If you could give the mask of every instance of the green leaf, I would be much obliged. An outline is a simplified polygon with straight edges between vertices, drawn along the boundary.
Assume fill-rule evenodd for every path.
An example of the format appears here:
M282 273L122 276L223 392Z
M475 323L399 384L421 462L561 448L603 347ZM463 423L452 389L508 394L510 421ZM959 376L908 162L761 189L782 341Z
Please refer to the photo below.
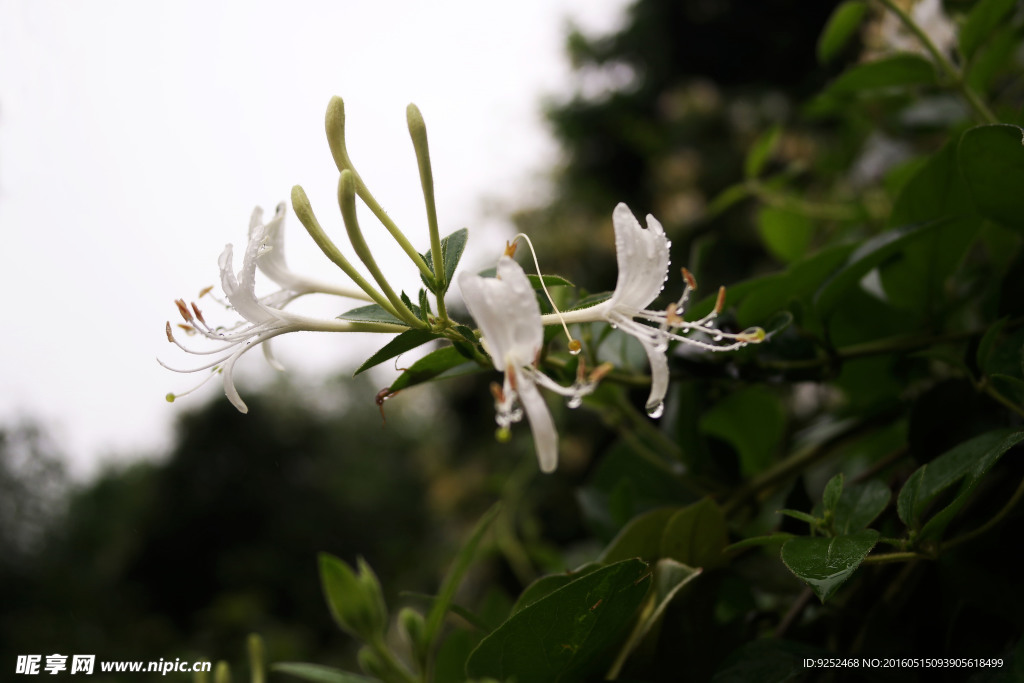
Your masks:
M435 334L426 330L410 329L397 336L387 344L376 352L355 371L354 375L358 375L366 370L394 357L435 339L440 338Z
M409 327L407 323L390 314L378 304L371 304L352 309L338 316L337 319L358 322L388 323L401 325L404 327Z
M500 504L495 504L478 522L469 539L463 546L458 553L442 584L436 600L432 605L425 621L423 641L428 648L432 646L440 630L445 615L449 609L456 591L461 583L463 577L471 565L484 534L500 511Z
M313 664L303 663L283 662L270 665L271 670L294 676L313 683L376 683L377 679L373 679L329 667Z
M869 91L927 85L932 85L937 81L934 65L923 57L910 54L899 54L894 56L876 61L854 65L839 76L827 89L826 95L851 95Z
M580 577L519 611L480 643L470 656L465 669L469 677L490 677L500 680L512 678L533 683L562 682L586 680L605 668L632 622L651 583L651 573L644 561L633 559L613 564Z
M876 479L844 488L835 509L834 528L838 534L849 534L857 532L865 528L874 521L888 505L892 495L888 486Z
M979 342L976 353L976 363L979 369L985 372L987 371L988 363L1000 334L1008 319L1004 317L993 324L986 331Z
M826 514L835 512L842 494L844 485L844 477L843 473L838 473L829 480L826 485L823 492L822 501L823 507Z
M809 585L824 604L854 572L868 554L880 536L876 530L866 530L850 535L839 536L832 538L812 537L800 537L789 540L782 548L781 557L785 565L799 578Z
M1003 225L1019 230L1024 230L1024 194L1020 188L1024 186L1024 130L1008 123L975 127L965 132L961 138L957 152L960 169L979 212L984 216Z
M746 157L744 168L746 177L751 179L759 176L767 162L775 151L781 134L781 126L776 125L765 132L753 143Z
M833 12L829 18L817 44L817 55L820 63L825 64L837 56L856 33L865 15L867 8L866 3L860 0L849 0L839 5Z
M819 659L835 657L834 653L824 650L816 649L800 643L770 638L763 638L749 641L731 654L720 667L710 683L798 683L806 681L818 680L804 662L811 658Z
M654 510L634 518L622 529L605 550L600 559L601 563L610 563L630 558L641 558L647 561L655 561L660 555L665 528L671 518L680 510L676 506Z
M424 289L419 289L419 311L420 319L429 324L429 317L432 312L427 296L427 291Z
M962 443L919 468L906 481L897 498L897 511L900 519L912 529L920 529L919 538L925 539L941 536L952 519L967 501L981 479L1007 450L1024 440L1024 431L1005 429L989 432ZM925 521L926 514L940 495L959 482L961 486L953 499Z
M729 553L750 547L755 547L769 545L779 545L781 550L781 545L796 536L794 534L782 532L772 534L747 538L730 545L725 548L725 552Z
M965 22L960 29L959 36L960 51L965 60L970 60L979 46L983 45L1000 25L1015 6L1018 0L979 0L969 13Z
M771 464L785 430L785 412L777 396L768 389L760 386L754 386L726 396L704 413L699 422L702 432L718 437L734 447L740 458L741 471L748 476L762 471Z
M701 574L701 568L695 569L669 558L663 558L656 563L653 573L653 591L647 599L647 604L641 613L642 617L637 623L625 644L620 651L615 664L609 672L609 678L614 679L626 660L661 618L666 608L684 586Z
M577 579L602 568L600 563L588 563L574 571L560 574L555 574L542 577L534 581L524 589L511 610L511 614L515 614L524 608Z
M757 215L757 227L765 247L779 260L786 263L797 261L805 255L813 237L814 225L807 216L791 211L768 206L761 208Z
M724 515L720 506L709 498L705 498L678 511L669 518L662 534L659 557L675 560L691 567L711 569L722 565L725 560L723 552L728 540L728 531Z
M483 369L478 364L467 360L454 346L446 346L430 353L418 360L401 374L389 388L392 393L422 383L440 378L482 371Z
M814 527L821 521L819 519L808 513L791 509L779 509L777 513L805 522Z
M602 292L589 295L578 301L570 308L565 310L580 310L594 306L611 298L613 292Z
M843 266L821 285L815 297L815 305L820 316L829 313L842 299L851 288L858 286L862 278L893 255L916 240L921 239L944 223L944 221L931 221L926 223L910 225L886 231L866 241L850 255Z
M435 287L421 275L421 279L428 290L437 295L444 296L451 284L456 269L464 251L468 236L468 228L462 228L441 239L442 260L444 264L445 284L444 288L441 292L437 292ZM428 267L433 271L434 269L431 250L422 255Z

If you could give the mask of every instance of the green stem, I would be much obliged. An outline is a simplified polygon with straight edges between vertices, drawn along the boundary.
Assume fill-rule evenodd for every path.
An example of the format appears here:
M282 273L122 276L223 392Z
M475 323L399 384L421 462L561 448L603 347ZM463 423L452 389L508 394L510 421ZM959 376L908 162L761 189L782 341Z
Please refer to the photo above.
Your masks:
M756 180L750 180L746 184L750 194L761 200L764 204L776 208L786 210L812 218L841 221L846 220L855 220L862 214L853 207L841 204L831 204L810 202L799 198L779 193Z
M329 103L325 119L326 131L331 152L339 171L349 170L355 178L355 192L391 234L396 241L426 278L432 278L433 274L423 258L406 237L369 191L349 158L345 140L345 115L343 99L334 96Z
M419 172L427 214L431 246L431 255L434 274L433 280L438 312L442 320L448 320L444 299L444 293L448 289L436 210L434 188L425 123L419 110L413 103L407 106L407 123L416 154Z
M907 552L901 552L883 553L875 555L870 555L863 560L861 564L887 564L914 561L924 559L934 559L927 555L909 551Z
M1007 397L996 389L990 381L982 381L981 390L989 396L1013 412L1024 417L1024 408Z
M944 73L950 85L959 92L984 123L998 123L998 119L988 107L966 82L963 76L942 52L937 47L925 31L915 22L911 16L891 0L879 0L888 10L895 14L904 25L915 35L932 57L934 61Z
M353 173L346 169L340 174L338 190L338 199L342 215L352 246L393 307L399 317L411 327L425 329L430 326L415 315L394 291L376 263L362 235L356 214L355 195L355 181Z
M1022 480L1008 502L1003 507L1000 511L987 522L980 527L959 537L952 539L948 542L942 545L943 550L950 548L973 539L985 533L997 525L1008 515L1024 496L1024 480Z
M310 203L302 187L297 185L292 188L291 198L294 211L299 219L322 252L334 263L359 287L376 303L388 312L397 318L401 317L395 307L356 270L326 234L314 214Z

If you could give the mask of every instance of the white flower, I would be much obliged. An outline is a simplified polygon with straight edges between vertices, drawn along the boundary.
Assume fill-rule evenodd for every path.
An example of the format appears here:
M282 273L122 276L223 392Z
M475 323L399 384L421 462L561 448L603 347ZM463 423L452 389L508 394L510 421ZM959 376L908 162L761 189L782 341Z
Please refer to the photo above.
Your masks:
M593 390L593 380L585 383L581 378L571 387L562 387L538 370L535 365L543 345L543 328L540 311L533 289L521 267L507 255L498 261L496 278L487 278L463 272L459 278L459 285L468 309L480 328L485 348L491 356L495 368L504 374L503 386L493 386L496 406L496 421L502 430L521 420L524 412L529 420L541 471L550 472L556 469L558 457L558 437L552 417L537 384L570 398L570 406L577 407L582 397Z
M618 274L615 290L609 299L594 306L560 314L565 323L590 322L603 320L633 336L643 345L651 367L651 390L646 405L648 413L653 417L661 416L668 385L669 373L666 355L670 341L677 341L711 351L730 351L764 339L764 331L756 327L738 334L724 333L714 328L713 323L724 301L722 289L714 311L698 321L686 322L681 316L690 294L697 286L689 272L683 269L686 286L679 300L662 311L646 309L661 292L668 275L670 243L660 223L651 215L647 215L647 229L641 226L625 203L618 203L613 212ZM711 341L681 335L696 332L710 337ZM546 323L554 316L545 316Z
M277 205L273 218L264 225L262 207L256 207L252 213L249 229L249 240L251 244L255 239L259 246L255 262L259 271L280 287L280 291L262 298L262 302L281 308L300 296L311 293L322 293L369 301L370 297L362 290L357 287L327 283L296 273L290 269L286 263L284 245L284 221L287 205L283 202Z
M294 331L332 331L341 332L367 330L400 332L406 329L402 326L320 319L284 311L281 307L303 293L329 291L287 270L281 250L277 258L263 259L268 247L280 246L280 230L284 212L282 203L271 221L265 225L261 223L262 211L258 208L254 211L241 268L236 274L233 270L233 246L228 244L218 259L222 289L228 303L244 320L231 327L213 327L208 324L198 306L193 302L190 306L180 299L175 302L185 323L182 327L192 334L196 333L222 344L213 349L201 350L186 347L174 337L170 322L166 323L166 334L169 341L190 354L215 356L215 360L197 367L185 369L174 368L157 359L165 368L182 373L192 373L207 370L222 374L225 393L230 402L243 414L248 411L233 382L233 367L241 356L261 344L268 361L275 369L282 369L270 353L267 342L274 337ZM258 266L285 289L268 297L258 298L255 294L255 274ZM198 387L179 394L168 394L169 401L192 392ZM340 294L340 289L329 293Z

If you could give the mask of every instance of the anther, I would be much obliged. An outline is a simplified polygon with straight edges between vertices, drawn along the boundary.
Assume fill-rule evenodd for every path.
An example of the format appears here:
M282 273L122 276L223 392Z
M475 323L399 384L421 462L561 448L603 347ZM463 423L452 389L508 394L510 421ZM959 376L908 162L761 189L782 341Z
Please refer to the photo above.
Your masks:
M212 284L211 286L203 287L205 288L201 289L198 295L198 298L201 298L210 292L214 288Z
M490 385L490 390L496 402L502 405L505 401L503 390L501 385L496 382L492 382Z
M178 323L177 326L189 335L193 335L196 331L194 327L191 325L180 323Z
M201 311L195 302L191 302L191 307L197 319L204 325L206 325L206 322Z
M576 339L570 339L568 346L569 352L573 355L578 355L582 349L582 345L580 341Z
M182 317L186 322L190 323L194 320L191 312L186 304L183 299L176 299L175 303Z
M715 306L714 312L717 314L721 313L724 307L726 296L726 289L724 286L720 286Z
M698 289L696 280L690 271L686 268L682 267L681 271L684 279L688 287L693 290L697 290Z
M506 247L503 255L510 257L514 257L518 244L518 237L510 242L506 241Z
M167 338L170 343L174 343L175 341L172 331L171 324L167 320L165 329Z

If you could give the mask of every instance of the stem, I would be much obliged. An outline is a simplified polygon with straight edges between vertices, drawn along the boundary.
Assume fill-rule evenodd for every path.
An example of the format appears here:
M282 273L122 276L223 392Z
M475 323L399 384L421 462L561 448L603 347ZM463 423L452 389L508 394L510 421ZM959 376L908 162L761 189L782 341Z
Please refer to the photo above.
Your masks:
M841 204L831 204L810 202L796 197L781 194L765 186L762 182L755 180L750 180L746 184L750 194L756 197L769 206L776 208L788 210L808 217L826 220L855 220L862 214L853 207Z
M1014 402L996 389L990 381L983 381L980 389L992 398L1010 410L1024 417L1024 409L1018 404Z
M900 20L918 39L944 73L951 86L957 90L984 123L999 123L998 119L988 107L964 80L963 76L937 47L925 31L915 22L911 16L891 0L879 0L883 6L897 16Z
M294 211L299 219L322 252L333 262L378 305L397 318L401 317L395 308L387 299L363 278L361 274L356 270L326 234L314 215L309 201L302 187L297 185L292 188L291 198Z
M436 212L434 189L428 142L425 123L419 110L413 103L407 106L407 122L416 155L427 215L431 246L431 256L434 273L433 280L438 312L442 320L448 319L443 296L448 286Z
M415 315L394 291L376 263L363 237L359 227L356 212L354 186L354 177L350 170L344 170L339 178L338 199L342 215L350 240L355 251L380 287L400 318L411 327L424 329L428 327L427 323L419 319Z
M885 553L874 555L870 555L863 560L861 564L886 564L913 561L923 559L934 559L927 555L909 551L907 552L899 552Z
M985 533L998 524L1008 515L1024 496L1024 480L1022 480L1008 502L1004 505L1002 509L986 523L974 530L966 533L942 545L943 550L950 548L973 539Z
M325 119L326 131L331 152L339 171L349 170L355 178L355 192L380 221L425 277L429 279L433 279L433 274L422 257L380 205L370 192L356 170L348 155L345 139L345 116L343 99L334 96L329 103Z

